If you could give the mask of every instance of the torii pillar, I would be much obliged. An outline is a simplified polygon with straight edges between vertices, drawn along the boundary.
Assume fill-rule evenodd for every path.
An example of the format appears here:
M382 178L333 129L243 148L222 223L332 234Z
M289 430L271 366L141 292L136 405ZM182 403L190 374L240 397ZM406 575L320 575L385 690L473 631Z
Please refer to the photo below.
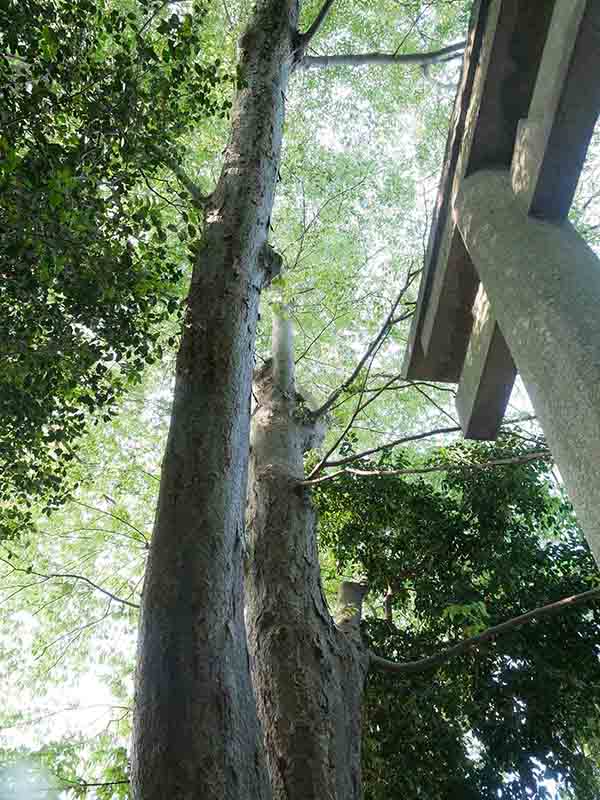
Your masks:
M566 219L600 108L600 0L481 0L475 3L461 82L448 141L445 164L404 371L408 378L458 382L457 407L465 437L491 440L497 435L518 368L525 384L596 560L600 563L600 261Z

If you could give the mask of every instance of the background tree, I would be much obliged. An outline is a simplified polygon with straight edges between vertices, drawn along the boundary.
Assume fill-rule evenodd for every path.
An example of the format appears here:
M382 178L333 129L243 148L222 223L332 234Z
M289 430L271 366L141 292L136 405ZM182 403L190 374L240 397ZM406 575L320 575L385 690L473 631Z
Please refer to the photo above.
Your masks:
M218 62L204 54L200 36L207 7L201 2L190 5L190 14L167 14L164 2L93 3L88 0L16 3L9 0L0 7L0 73L1 109L0 222L3 234L0 249L0 354L3 364L0 397L0 469L2 473L3 537L9 537L27 521L26 503L41 496L51 508L64 500L66 466L74 456L75 441L90 417L110 419L116 397L139 379L145 366L157 359L166 340L164 323L179 309L183 269L180 254L167 246L168 218L157 206L147 181L162 178L176 209L180 187L168 184L165 167L175 159L180 140L207 116L226 112L229 100L221 87L232 77L219 71ZM168 141L168 149L157 145L158 132Z

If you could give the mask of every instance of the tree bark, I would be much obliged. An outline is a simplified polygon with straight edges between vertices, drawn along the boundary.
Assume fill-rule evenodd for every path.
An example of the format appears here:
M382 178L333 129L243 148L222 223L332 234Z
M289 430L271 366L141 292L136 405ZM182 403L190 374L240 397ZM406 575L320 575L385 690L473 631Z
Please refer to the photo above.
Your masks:
M322 592L316 538L316 519L308 490L298 485L303 477L303 452L313 444L314 425L294 386L290 320L276 318L274 325L273 359L256 373L254 390L258 403L252 422L249 494L247 523L249 552L246 582L249 645L259 714L263 727L274 796L277 800L355 800L361 797L360 745L361 706L367 659L359 643L357 603L345 603L341 625L334 624ZM355 588L353 597L362 600L362 587Z
M178 358L171 424L163 465L159 498L144 587L139 635L132 763L132 793L137 800L256 800L271 796L249 670L244 620L242 576L244 506L246 495L251 381L259 296L273 262L266 243L281 149L285 91L293 58L293 33L297 25L298 0L260 0L241 42L240 85L232 114L232 127L221 176L204 212L204 227L192 278L185 324Z

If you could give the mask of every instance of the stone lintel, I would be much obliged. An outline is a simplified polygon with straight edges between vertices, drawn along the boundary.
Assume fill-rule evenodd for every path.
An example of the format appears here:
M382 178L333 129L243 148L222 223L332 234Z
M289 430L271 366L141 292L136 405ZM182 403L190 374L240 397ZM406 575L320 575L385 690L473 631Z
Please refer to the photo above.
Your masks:
M600 4L595 0L557 0L552 19L528 116L520 122L511 170L512 187L527 212L546 219L562 219L567 217L600 108Z
M470 307L477 289L478 281L450 213L463 176L488 165L510 166L519 119L527 114L552 13L553 0L538 0L534 5L528 0L488 0L477 5L459 93L447 146L445 165L429 241L424 273L403 371L408 378L455 382L459 380L468 344L472 319Z
M431 348L426 355L422 346L422 331L424 314L427 308L436 266L440 256L440 249L447 252L454 225L451 216L451 203L450 190L453 184L475 77L478 67L486 26L495 25L499 7L498 1L490 12L491 0L475 0L472 9L461 77L449 130L440 184L433 216L424 263L424 272L420 282L418 299L412 323L402 371L407 378L415 380L439 380L457 381L461 366L447 369L443 360L452 362L452 355L446 347L438 354ZM451 225L449 232L444 229Z
M516 377L516 367L496 320L491 311L489 301L481 284L474 307L474 320L473 329L466 356L456 398L456 406L465 438L484 440L494 440L498 434Z

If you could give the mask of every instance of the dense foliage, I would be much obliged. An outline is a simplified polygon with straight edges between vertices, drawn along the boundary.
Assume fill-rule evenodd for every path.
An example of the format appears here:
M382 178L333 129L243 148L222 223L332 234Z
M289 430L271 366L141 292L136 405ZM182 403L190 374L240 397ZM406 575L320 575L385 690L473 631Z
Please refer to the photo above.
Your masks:
M457 445L440 452L435 461L453 465L436 488L423 478L346 476L319 489L317 499L321 514L321 543L334 551L340 571L362 573L376 596L390 595L392 618L369 617L363 628L373 650L391 660L410 661L432 655L456 641L536 607L597 586L598 570L565 502L550 485L543 461L483 469L456 465L482 462L491 458L519 457L524 443L506 436L493 447ZM378 800L392 796L436 799L499 797L517 800L548 797L544 780L551 779L574 790L579 800L597 797L600 789L600 768L588 749L600 703L600 607L593 603L524 625L439 667L408 677L371 672L365 708L364 757L366 798ZM382 457L378 468L407 466L392 453Z
M178 309L182 260L168 245L169 232L147 179L161 175L167 194L177 201L176 184L169 186L164 166L178 161L180 139L208 116L227 113L230 76L220 72L218 59L204 57L201 42L205 5L202 0L189 5L189 14L172 14L162 1L122 2L79 0L4 0L0 5L0 226L3 232L0 247L0 471L3 475L0 499L14 504L43 493L50 503L60 500L62 482L75 438L81 434L90 413L101 409L105 417L112 413L115 397L140 376L145 365L159 356L161 344L160 324ZM11 534L11 516L5 511L2 536Z

